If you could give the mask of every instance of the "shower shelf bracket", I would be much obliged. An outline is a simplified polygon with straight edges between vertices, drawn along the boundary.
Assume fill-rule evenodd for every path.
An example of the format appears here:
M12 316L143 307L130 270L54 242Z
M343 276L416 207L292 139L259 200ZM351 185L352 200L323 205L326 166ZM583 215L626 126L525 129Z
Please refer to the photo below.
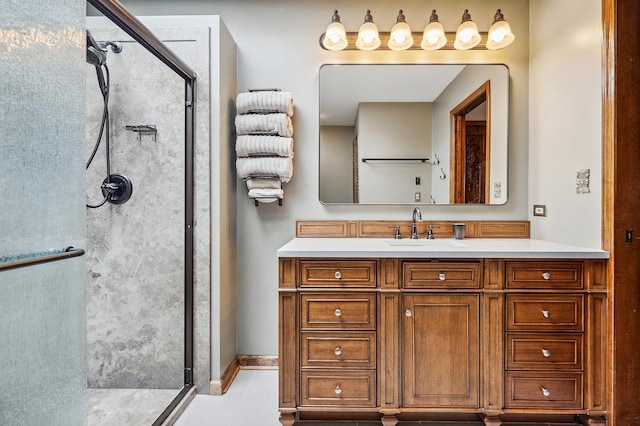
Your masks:
M140 141L142 140L142 135L151 135L154 142L156 141L157 134L157 130L155 125L125 125L126 130L132 131L138 133L137 140Z

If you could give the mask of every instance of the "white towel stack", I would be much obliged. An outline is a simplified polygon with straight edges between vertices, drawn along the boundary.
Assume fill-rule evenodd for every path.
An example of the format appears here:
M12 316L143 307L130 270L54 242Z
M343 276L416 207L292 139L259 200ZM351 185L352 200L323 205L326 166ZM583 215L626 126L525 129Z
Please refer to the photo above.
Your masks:
M293 171L293 127L291 118L293 114L293 102L291 93L273 90L242 92L236 98L236 109L238 114L235 119L236 133L236 167L238 176L246 182L248 191L248 197L258 202L268 202L281 201L284 195L281 184L287 182L291 179Z

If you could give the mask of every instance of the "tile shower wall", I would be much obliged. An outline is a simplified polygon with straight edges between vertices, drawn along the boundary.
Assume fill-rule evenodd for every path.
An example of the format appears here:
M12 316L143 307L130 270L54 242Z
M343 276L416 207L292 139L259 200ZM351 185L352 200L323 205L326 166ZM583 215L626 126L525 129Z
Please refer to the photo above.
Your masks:
M45 2L4 2L0 8L0 200L0 257L62 249L68 246L85 247L83 144L85 121L84 93L85 89L85 41L84 24L85 2L80 0L53 0ZM36 266L0 272L0 424L9 426L20 425L80 426L85 424L86 408L84 278L85 258L81 257Z
M109 108L111 127L111 172L125 174L133 183L133 195L129 201L120 205L108 203L99 209L87 209L88 266L87 309L88 387L113 388L181 388L183 384L184 348L184 183L185 168L184 137L184 83L182 79L119 29L90 29L97 40L114 40L122 42L123 48L119 55L109 51L107 61L111 77ZM87 69L87 157L95 142L102 113L102 100L98 88L95 71ZM87 174L88 198L90 204L96 204L103 199L99 186L106 176L104 144L99 150ZM155 125L158 136L141 135L125 128L139 125ZM169 44L188 61L194 57L193 43L184 43L179 46Z

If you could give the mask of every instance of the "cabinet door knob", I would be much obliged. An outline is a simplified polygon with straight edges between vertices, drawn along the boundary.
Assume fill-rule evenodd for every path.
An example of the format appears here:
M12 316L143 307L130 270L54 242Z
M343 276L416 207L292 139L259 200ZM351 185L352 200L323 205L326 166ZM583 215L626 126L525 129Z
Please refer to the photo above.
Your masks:
M408 309L405 311L405 315L408 317L411 317L412 315L412 311Z
M443 281L446 280L446 274L444 273L439 273L439 280Z
M549 318L550 314L551 313L547 310L543 310L542 313L542 314L545 318Z
M548 272L544 272L542 275L542 276L545 280L549 280L551 277L550 273Z
M551 392L547 389L543 387L541 387L541 391L542 393L545 397L549 397L551 394Z
M341 389L340 385L337 385L334 390L334 392L338 395L340 395L342 393L342 389Z
M551 352L547 349L542 349L542 352L543 356L547 358L551 356Z
M334 275L336 279L340 279L341 277L341 273L340 271L336 271Z
M336 310L335 308L334 315L337 317L341 317L342 313L341 309L337 308Z
M336 347L334 351L334 352L336 356L340 356L342 353L342 351L340 347Z

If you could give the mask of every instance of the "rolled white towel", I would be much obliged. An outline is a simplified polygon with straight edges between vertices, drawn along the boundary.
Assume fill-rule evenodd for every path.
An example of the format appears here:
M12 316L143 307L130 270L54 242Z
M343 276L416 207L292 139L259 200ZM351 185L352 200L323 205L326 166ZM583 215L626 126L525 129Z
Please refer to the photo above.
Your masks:
M266 132L273 133L279 136L286 137L293 137L293 125L290 117L283 113L276 113L274 114L251 114L237 115L235 121L236 131L237 135L247 135L253 132Z
M248 178L245 182L248 190L257 189L281 189L282 183L279 178L269 179L256 179Z
M291 157L253 157L249 158L237 158L236 163L237 175L242 179L246 179L255 176L278 176L281 182L288 182L291 178L293 171L293 162Z
M264 202L272 202L283 198L284 192L282 189L251 189L248 193L249 198L255 199L259 199L259 201Z
M293 101L291 92L277 91L257 91L253 92L246 92L238 94L236 104L237 114L246 114L250 112L276 112L284 113L290 117L293 115Z
M265 154L276 155L282 157L293 157L293 139L278 136L256 135L239 135L236 140L236 155L239 157L248 157L257 154Z

